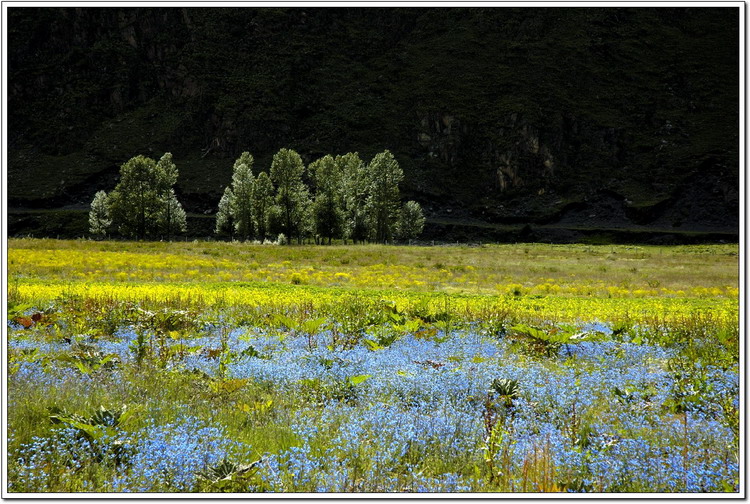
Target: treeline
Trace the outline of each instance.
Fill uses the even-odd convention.
[[[403,172],[393,155],[387,150],[375,155],[369,163],[363,162],[357,153],[333,156],[327,155],[305,166],[299,154],[289,149],[281,149],[273,158],[269,171],[253,172],[254,158],[249,152],[243,152],[234,164],[231,184],[226,187],[218,205],[215,231],[218,236],[239,240],[273,241],[279,243],[313,240],[317,243],[331,243],[333,239],[356,242],[372,242],[389,243],[416,238],[422,231],[425,219],[420,205],[412,200],[401,205],[399,184],[403,179]],[[176,234],[186,231],[186,215],[173,191],[178,172],[168,152],[158,162],[139,155],[122,165],[120,182],[110,194],[100,191],[94,197],[89,215],[90,233],[100,238],[114,231],[125,237],[139,239],[152,238],[169,239]]]

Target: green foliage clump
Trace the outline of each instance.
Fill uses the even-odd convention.
[[[226,233],[233,237],[234,225],[231,209],[231,203],[234,196],[231,187],[227,186],[224,190],[222,197],[219,202],[218,209],[216,216],[215,234],[219,234]]]
[[[290,238],[296,237],[300,243],[309,223],[309,216],[310,198],[309,191],[302,180],[305,169],[304,163],[298,153],[293,150],[282,148],[273,158],[270,170],[270,176],[277,188],[276,203],[279,208],[279,224],[282,232]]]
[[[416,202],[410,200],[404,204],[401,210],[400,219],[398,223],[398,236],[402,239],[406,239],[410,240],[415,238],[420,235],[424,227],[425,219],[421,206]]]
[[[186,214],[176,197],[173,187],[179,175],[170,153],[167,153],[157,162],[150,158],[139,155],[122,165],[120,172],[120,181],[107,199],[108,208],[113,224],[122,235],[131,238],[144,239],[148,237],[161,237],[169,240],[174,233],[186,231]]]
[[[356,241],[363,241],[368,237],[366,207],[368,190],[367,167],[356,152],[336,156],[336,163],[341,167],[344,198],[343,197],[344,227],[344,238]]]
[[[109,216],[109,211],[107,203],[107,195],[105,191],[98,191],[95,196],[91,204],[91,208],[89,214],[89,229],[90,233],[98,238],[104,237],[105,236],[112,221]]]
[[[316,233],[323,238],[328,238],[329,245],[334,236],[338,236],[342,234],[344,218],[343,209],[343,179],[340,166],[331,155],[327,155],[322,158],[310,164],[309,169],[316,187],[313,208]]]
[[[230,212],[232,216],[234,224],[234,230],[242,240],[248,240],[254,233],[252,203],[253,190],[255,179],[252,172],[253,158],[249,152],[243,152],[239,158],[235,161],[232,179],[232,189],[230,203]]]
[[[370,238],[376,242],[387,243],[393,241],[399,216],[399,191],[398,186],[404,176],[403,171],[390,151],[386,150],[375,156],[368,166],[369,184],[369,194],[367,202],[368,215],[370,222]]]
[[[253,217],[256,233],[260,240],[264,241],[269,231],[271,216],[274,210],[273,190],[273,183],[266,172],[260,172],[255,180],[252,196]]]

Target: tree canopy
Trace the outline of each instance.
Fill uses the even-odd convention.
[[[305,170],[304,164],[298,153],[293,150],[282,148],[278,153],[274,155],[270,170],[270,176],[277,189],[276,196],[276,203],[279,207],[281,220],[281,232],[288,237],[296,237],[300,241],[309,220],[307,214],[309,210],[309,191],[303,182],[302,177]]]
[[[156,237],[171,239],[172,234],[186,231],[186,215],[176,196],[173,187],[178,177],[178,171],[170,153],[165,153],[159,161],[141,155],[133,157],[121,166],[119,183],[106,199],[97,193],[92,204],[92,210],[97,216],[108,215],[112,224],[121,235],[132,238],[141,239]],[[92,233],[101,235],[101,226],[95,230],[92,226]],[[99,219],[100,226],[105,220]],[[107,209],[103,214],[102,206]]]
[[[394,156],[387,150],[376,155],[369,164],[365,164],[356,152],[334,156],[326,155],[312,162],[306,167],[300,155],[292,149],[281,148],[273,158],[269,173],[261,172],[254,178],[250,168],[254,158],[246,151],[235,162],[231,186],[226,188],[220,201],[216,218],[216,234],[228,234],[243,240],[254,238],[263,241],[270,235],[284,235],[285,241],[295,237],[299,243],[302,239],[314,238],[316,242],[330,242],[334,239],[388,243],[397,239],[414,239],[420,234],[424,225],[424,217],[420,206],[412,201],[401,207],[398,184],[403,180],[403,172]]]

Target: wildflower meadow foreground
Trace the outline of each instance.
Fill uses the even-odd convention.
[[[663,247],[560,245],[494,245],[478,247],[282,246],[227,243],[139,243],[13,239],[9,241],[7,382],[8,492],[494,492],[583,492],[740,493],[738,245]]]

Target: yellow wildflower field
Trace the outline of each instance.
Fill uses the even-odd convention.
[[[556,245],[535,244],[437,247],[375,246],[268,246],[238,243],[197,242],[187,243],[139,243],[18,239],[9,241],[8,260],[11,293],[22,300],[40,303],[67,294],[90,298],[206,305],[224,304],[262,307],[325,306],[340,302],[341,297],[386,298],[406,307],[421,303],[440,311],[447,301],[454,311],[477,317],[486,309],[509,311],[520,317],[567,321],[600,320],[676,319],[703,312],[718,320],[731,322],[738,318],[738,245],[689,246],[671,247]]]

